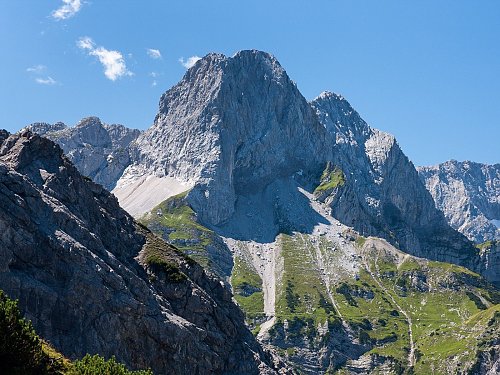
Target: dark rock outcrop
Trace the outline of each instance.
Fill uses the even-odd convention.
[[[112,355],[132,368],[151,368],[157,373],[196,374],[244,374],[273,373],[270,355],[265,353],[245,326],[242,313],[231,300],[231,294],[218,280],[207,275],[201,267],[138,225],[118,204],[117,200],[101,186],[81,176],[59,147],[48,139],[25,131],[4,139],[0,147],[0,287],[10,296],[19,300],[19,306],[27,318],[31,320],[38,333],[69,358],[81,357],[86,353],[99,353],[107,357]]]

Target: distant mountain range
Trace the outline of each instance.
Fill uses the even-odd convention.
[[[205,350],[221,356],[216,368],[196,367],[199,371],[237,373],[287,371],[314,374],[338,371],[346,373],[432,373],[484,373],[500,366],[498,335],[500,310],[498,289],[490,283],[500,283],[500,249],[498,245],[499,193],[498,166],[450,162],[441,166],[415,169],[392,135],[371,128],[341,95],[325,92],[308,103],[275,58],[265,52],[241,51],[232,57],[212,53],[197,62],[174,87],[161,96],[158,113],[151,128],[143,132],[116,125],[105,125],[96,117],[83,119],[77,126],[34,124],[27,128],[58,143],[82,174],[111,190],[125,210],[155,234],[174,245],[224,282],[220,294],[229,286],[260,344],[247,334],[229,300],[212,297],[207,276],[179,255],[174,257],[182,278],[187,277],[185,293],[199,295],[195,288],[208,298],[202,314],[229,316],[240,339],[227,342],[239,350],[225,353],[227,336],[218,322]],[[144,265],[144,243],[151,237],[114,203],[113,209],[98,207],[90,194],[83,202],[66,179],[38,162],[25,171],[16,164],[7,166],[48,193],[55,216],[60,205],[55,200],[70,195],[63,205],[75,205],[74,217],[80,228],[96,227],[93,217],[101,212],[116,226],[115,213],[129,224],[113,244],[110,236],[90,231],[89,238],[109,237],[109,254],[119,254],[122,246],[128,247],[125,265],[139,275],[151,269]],[[4,141],[0,154],[5,164],[32,143],[49,142],[25,132]],[[82,243],[72,235],[73,226],[61,235],[45,232],[33,243]],[[58,318],[49,322],[41,310],[31,308],[27,301],[20,306],[42,327],[57,325]],[[204,324],[190,308],[172,312],[200,327]],[[137,366],[137,361],[114,347],[107,347],[105,354],[118,351],[119,359]],[[153,294],[163,295],[156,288],[171,290],[177,299],[176,286],[158,285],[149,278]],[[44,186],[47,178],[65,182],[69,188]],[[188,362],[201,359],[188,356],[190,347],[181,342],[179,347]],[[22,293],[5,281],[0,288]],[[79,177],[93,191],[103,189]],[[244,360],[238,365],[231,361],[240,354]],[[35,150],[30,158],[34,159],[45,150]],[[477,248],[473,242],[491,241]],[[6,278],[14,271],[4,267]],[[51,337],[64,337],[60,330]],[[36,221],[33,228],[45,227]],[[269,344],[269,353],[260,347]],[[10,223],[6,210],[4,223]]]

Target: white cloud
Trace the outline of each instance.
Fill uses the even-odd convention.
[[[38,84],[47,85],[54,85],[58,82],[51,77],[49,76],[45,78],[40,78],[40,77],[35,79],[35,80]]]
[[[156,80],[153,80],[152,84],[150,85],[153,87],[157,86],[157,84],[158,84]]]
[[[113,81],[123,76],[130,76],[134,74],[128,70],[123,56],[119,51],[109,50],[101,46],[96,46],[92,39],[89,37],[82,37],[77,42],[77,46],[82,49],[87,51],[89,55],[97,57],[104,67],[104,73],[107,78]]]
[[[42,65],[38,64],[40,65],[36,65],[28,68],[25,70],[30,73],[34,73],[39,74],[45,71],[46,70],[46,66]]]
[[[95,44],[91,38],[89,37],[81,37],[77,42],[77,46],[82,49],[87,49],[92,50],[95,48]]]
[[[185,60],[184,59],[182,56],[179,60],[179,61],[184,67],[188,69],[192,67],[197,61],[201,59],[199,56],[192,56]]]
[[[52,12],[52,17],[57,20],[64,20],[74,16],[74,15],[80,11],[82,4],[81,0],[62,0],[63,4],[57,9]]]
[[[153,59],[160,59],[162,57],[161,53],[159,49],[147,49],[147,55]]]

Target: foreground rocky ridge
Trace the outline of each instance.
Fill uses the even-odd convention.
[[[129,215],[119,207],[117,200],[102,187],[81,176],[59,147],[49,140],[26,131],[9,137],[6,132],[0,132],[0,288],[19,301],[20,308],[32,322],[38,333],[64,354],[73,358],[89,353],[99,353],[107,357],[114,355],[121,361],[134,368],[151,368],[158,373],[191,373],[195,374],[220,373],[273,373],[270,355],[264,353],[244,324],[241,312],[231,301],[231,294],[217,279],[207,276],[200,266],[144,229],[139,227]]]
[[[487,241],[500,239],[500,164],[488,165],[468,161],[460,162],[452,160],[436,166],[418,168],[419,175],[432,195],[437,208],[443,212],[450,225],[476,243],[482,243]]]

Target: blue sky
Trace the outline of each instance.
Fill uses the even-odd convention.
[[[405,152],[416,165],[434,164],[450,159],[500,163],[500,1],[425,0],[413,1],[393,0],[253,1],[73,0],[0,0],[0,40],[2,51],[0,62],[0,126],[14,132],[33,121],[62,122],[72,125],[84,116],[97,115],[104,121],[144,129],[152,125],[160,95],[180,79],[186,68],[178,61],[216,51],[232,55],[238,50],[256,48],[275,55],[307,99],[311,99],[327,89],[342,94],[370,125],[394,134]]]

